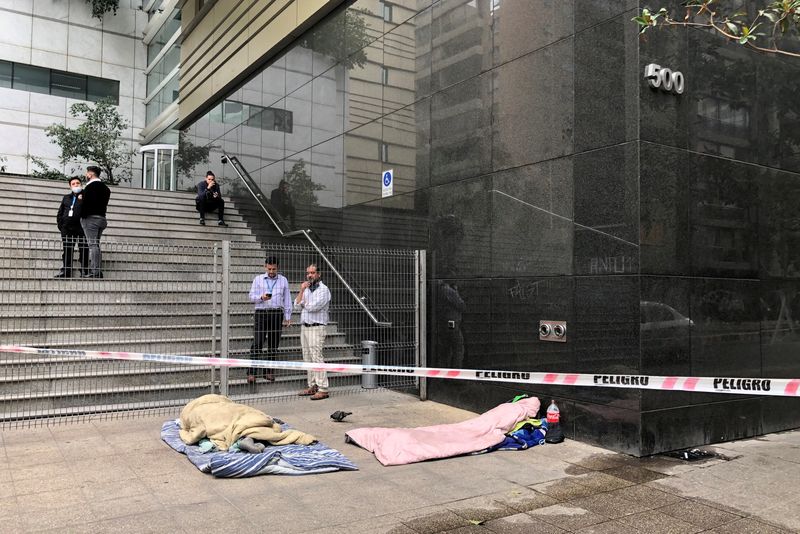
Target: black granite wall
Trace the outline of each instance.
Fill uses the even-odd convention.
[[[421,248],[428,250],[428,366],[490,369],[721,376],[784,377],[800,375],[800,220],[796,214],[800,199],[800,64],[752,52],[701,30],[674,29],[651,32],[642,41],[632,20],[640,7],[636,1],[544,0],[453,0],[398,2],[391,21],[364,15],[378,3],[360,0],[331,16],[321,27],[342,28],[354,12],[366,18],[369,37],[365,65],[352,67],[345,59],[357,49],[350,41],[337,48],[335,67],[318,53],[306,62],[301,42],[232,97],[242,100],[277,83],[285,89],[270,106],[295,109],[295,128],[266,151],[268,132],[254,142],[245,122],[215,135],[212,116],[189,130],[199,143],[224,143],[227,150],[239,153],[268,191],[300,157],[311,163],[310,178],[322,184],[341,179],[342,199],[322,206],[298,206],[302,217],[330,243]],[[638,455],[732,439],[800,426],[800,401],[776,398],[657,392],[605,388],[523,387],[513,384],[429,381],[430,399],[482,411],[523,391],[559,401],[568,436]],[[687,91],[678,96],[649,89],[642,74],[649,62],[683,72]],[[567,320],[568,343],[538,341],[540,319]],[[332,79],[338,88],[329,104],[341,108],[340,124],[332,128],[315,114]],[[392,166],[399,178],[394,196],[384,199],[373,177]],[[389,160],[379,161],[376,141],[389,145]],[[379,68],[386,68],[388,83],[376,83]],[[311,118],[303,123],[305,101],[310,102]]]

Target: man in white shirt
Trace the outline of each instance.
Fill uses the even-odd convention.
[[[299,293],[295,300],[295,304],[301,308],[301,342],[304,362],[324,363],[323,354],[323,348],[328,320],[328,313],[331,296],[329,289],[320,281],[320,274],[315,264],[310,264],[306,270],[307,280],[302,283]],[[321,400],[329,397],[327,371],[309,371],[307,373],[307,381],[308,387],[300,392],[299,396],[310,396],[311,400]]]
[[[254,278],[249,295],[249,300],[255,304],[254,319],[254,339],[250,349],[250,359],[262,359],[262,350],[266,340],[267,350],[267,360],[275,361],[283,327],[291,325],[292,301],[288,281],[284,276],[278,273],[278,261],[276,257],[270,256],[265,259],[265,274],[260,274]],[[255,384],[257,375],[261,375],[269,382],[275,382],[274,370],[261,368],[249,368],[247,377],[248,383]]]

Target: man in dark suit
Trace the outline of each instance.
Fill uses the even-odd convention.
[[[214,173],[209,170],[204,180],[197,184],[196,208],[200,215],[200,224],[205,226],[205,213],[210,212],[217,211],[218,215],[218,226],[227,226],[224,220],[224,203],[219,186],[216,182]]]
[[[295,210],[289,191],[289,183],[285,180],[281,180],[278,188],[274,189],[271,193],[270,201],[272,206],[284,220],[285,222],[289,223],[291,228],[295,228]]]
[[[57,215],[57,223],[62,239],[62,268],[55,278],[68,278],[72,276],[73,255],[76,244],[79,250],[79,258],[82,276],[88,274],[88,251],[87,244],[81,224],[81,211],[83,200],[81,181],[79,177],[71,177],[69,181],[71,192],[63,197]]]
[[[101,252],[99,243],[103,232],[107,228],[106,213],[111,191],[100,179],[101,169],[96,166],[88,166],[86,173],[87,183],[83,190],[83,204],[81,210],[81,223],[89,248],[89,272],[83,276],[87,278],[103,278],[101,270]]]

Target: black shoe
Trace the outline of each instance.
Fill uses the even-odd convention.
[[[200,226],[201,225],[205,225],[205,221],[202,217],[199,221]]]
[[[227,226],[227,225],[223,220],[219,220],[218,222],[218,226]]]
[[[55,275],[54,278],[69,278],[70,276],[70,275],[62,271]]]

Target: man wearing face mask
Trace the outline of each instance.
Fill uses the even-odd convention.
[[[329,289],[320,281],[320,274],[315,264],[310,264],[306,270],[307,280],[302,283],[299,293],[295,300],[295,304],[301,308],[301,342],[304,362],[324,363],[323,354],[323,348],[328,320],[328,313],[331,297]],[[328,388],[329,384],[326,371],[309,371],[307,373],[307,381],[308,387],[300,392],[299,396],[310,396],[311,400],[320,400],[329,398]]]
[[[73,255],[76,244],[79,250],[79,259],[82,277],[88,273],[88,247],[81,224],[81,212],[83,201],[81,182],[80,177],[71,177],[69,181],[71,192],[63,197],[57,215],[57,223],[62,239],[62,268],[54,278],[68,278],[72,276],[73,267]]]

